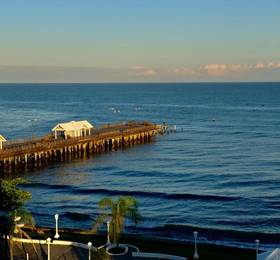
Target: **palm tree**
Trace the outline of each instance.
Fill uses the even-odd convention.
[[[30,240],[32,244],[32,246],[37,257],[38,260],[39,258],[38,253],[36,248],[32,240],[32,239],[22,228],[24,225],[35,226],[35,221],[30,212],[26,210],[23,208],[19,209],[19,210],[12,212],[12,218],[14,222],[13,223],[10,230],[9,237],[10,258],[11,259],[13,259],[14,237],[23,238]],[[17,221],[21,221],[25,224],[18,224]],[[21,244],[23,249],[24,249],[23,242]]]
[[[136,225],[140,219],[140,216],[138,208],[138,203],[136,199],[132,197],[128,196],[124,196],[117,199],[118,200],[114,200],[108,197],[101,199],[99,203],[99,208],[102,214],[98,218],[95,227],[97,226],[107,218],[111,216],[110,227],[110,235],[112,239],[114,244],[118,247],[119,236],[122,231],[124,227],[124,222],[125,218],[132,220]]]

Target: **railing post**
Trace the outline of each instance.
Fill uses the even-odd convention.
[[[55,216],[56,228],[56,232],[54,238],[57,239],[61,236],[58,234],[58,222],[59,216],[60,215],[56,214],[55,214],[54,218]]]
[[[107,224],[107,241],[106,245],[110,245],[111,244],[110,239],[110,222],[108,219]]]
[[[47,238],[46,240],[47,244],[47,259],[50,260],[51,260],[51,255],[50,248],[51,238]]]
[[[90,242],[88,242],[88,251],[89,249],[88,254],[88,260],[91,260],[91,249],[92,243]]]
[[[259,243],[261,242],[257,239],[255,240],[256,246],[256,260],[258,259]]]
[[[195,245],[195,250],[194,254],[193,259],[199,259],[199,256],[197,252],[197,239],[198,233],[199,232],[195,231],[194,231],[193,235],[194,233]]]

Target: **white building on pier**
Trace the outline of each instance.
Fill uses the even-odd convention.
[[[82,121],[73,121],[65,123],[60,123],[55,126],[52,130],[52,132],[54,136],[55,139],[65,139],[69,138],[78,137],[89,136],[94,128],[95,127],[88,122],[89,121],[84,120]]]
[[[0,136],[0,151],[3,147],[3,142],[4,142],[8,141],[1,135]]]

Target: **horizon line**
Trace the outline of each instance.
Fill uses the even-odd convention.
[[[157,82],[153,81],[149,82],[141,81],[110,81],[90,82],[57,82],[53,81],[55,82],[0,82],[0,85],[7,84],[246,84],[255,83],[253,84],[272,83],[280,83],[280,81],[179,81],[181,82],[173,81],[167,81]]]

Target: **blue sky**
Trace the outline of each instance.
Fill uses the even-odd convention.
[[[51,0],[47,1],[28,0],[0,2],[0,82],[57,82],[154,81],[280,81],[280,0],[275,0],[121,0],[82,0]]]

